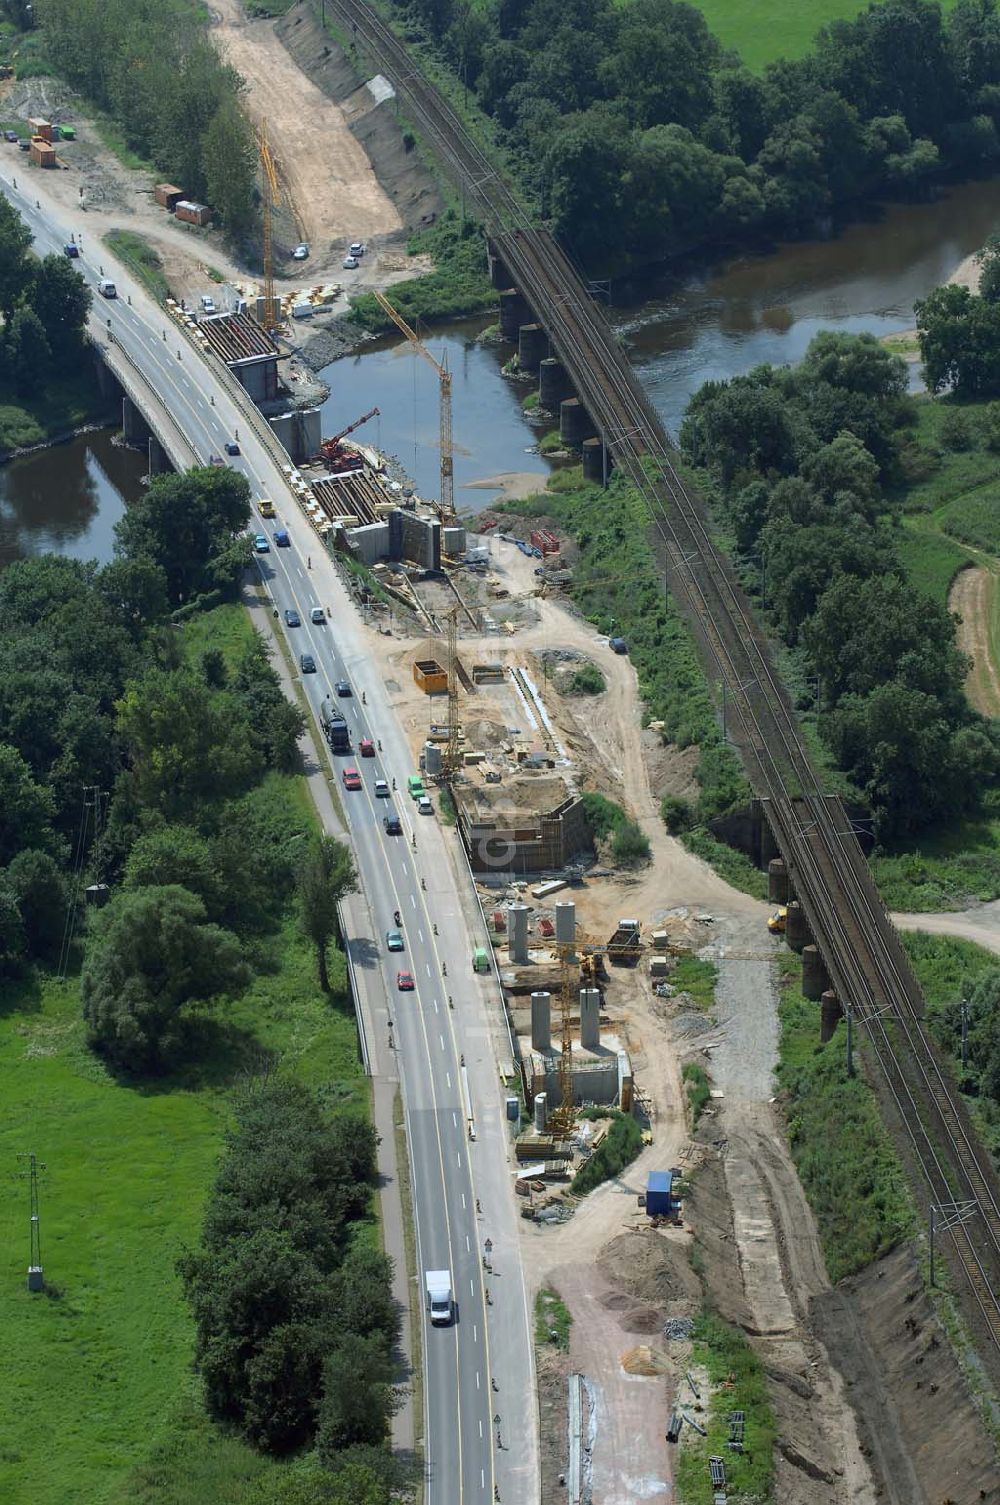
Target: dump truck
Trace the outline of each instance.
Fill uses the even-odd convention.
[[[426,1303],[432,1325],[448,1325],[452,1322],[453,1310],[450,1270],[425,1271],[425,1285]]]

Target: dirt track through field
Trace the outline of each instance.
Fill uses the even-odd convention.
[[[984,565],[963,569],[956,577],[949,595],[949,609],[959,615],[958,640],[960,649],[973,660],[965,686],[967,697],[975,709],[988,716],[1000,716],[1000,674],[992,651],[991,626],[997,587],[997,575]]]

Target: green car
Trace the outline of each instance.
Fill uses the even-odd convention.
[[[408,793],[414,800],[418,800],[425,795],[425,790],[422,779],[420,775],[415,774],[409,776],[407,782]]]

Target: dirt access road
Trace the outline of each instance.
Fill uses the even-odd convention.
[[[326,267],[339,267],[350,241],[388,234],[401,228],[400,215],[381,187],[363,149],[349,129],[343,111],[306,77],[275,35],[273,20],[247,20],[237,0],[214,0],[212,37],[227,61],[245,78],[244,105],[256,125],[266,117],[269,141],[278,166],[280,179],[303,240],[310,245],[309,272]]]
[[[985,566],[969,566],[959,572],[952,585],[948,600],[949,609],[960,617],[958,632],[958,647],[973,660],[965,685],[966,697],[981,714],[992,717],[1000,716],[1000,676],[994,651],[994,622],[997,598],[997,575],[995,570]]]

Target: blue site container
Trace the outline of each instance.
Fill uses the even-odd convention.
[[[648,1175],[646,1194],[646,1211],[649,1216],[670,1216],[676,1208],[672,1194],[672,1171],[650,1171]]]

